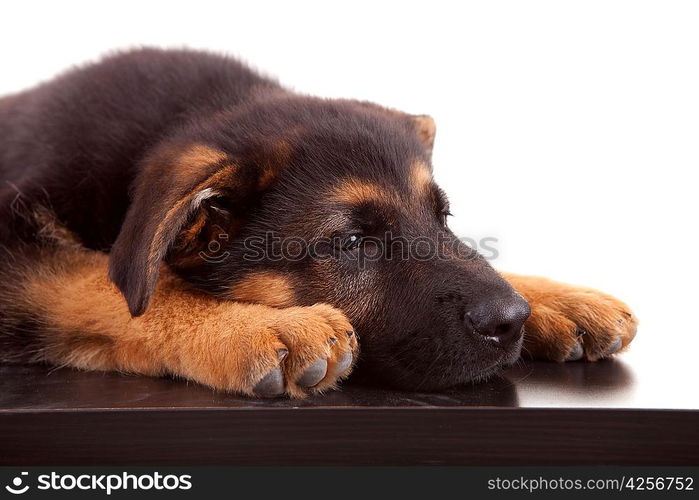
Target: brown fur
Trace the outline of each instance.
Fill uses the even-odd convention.
[[[355,179],[350,179],[340,183],[335,187],[330,195],[332,201],[353,205],[369,202],[370,203],[383,203],[391,199],[395,199],[395,195],[388,191],[373,183],[362,181]]]
[[[231,300],[236,300],[264,304],[273,307],[286,307],[294,304],[294,295],[293,286],[287,276],[269,271],[259,271],[251,273],[244,278],[238,281],[231,289],[228,296]]]
[[[410,177],[410,182],[418,195],[423,195],[427,192],[433,181],[432,177],[432,173],[429,168],[424,162],[417,160],[412,165]]]
[[[333,371],[339,359],[345,352],[353,352],[356,360],[358,346],[355,338],[348,335],[352,327],[340,311],[328,305],[320,304],[309,307],[272,308],[264,305],[225,301],[194,291],[164,267],[148,311],[140,317],[132,318],[120,293],[107,277],[107,256],[103,254],[64,250],[58,250],[40,266],[28,272],[22,287],[21,300],[40,312],[42,325],[53,334],[41,356],[42,360],[55,364],[94,370],[113,370],[151,375],[171,375],[184,377],[222,390],[251,394],[256,383],[271,370],[280,365],[280,352],[289,351],[284,366],[289,396],[302,397],[307,392],[293,383],[310,364],[320,358],[328,358],[328,375],[312,390],[317,392],[333,387],[337,381],[348,373],[337,374]],[[329,339],[337,339],[332,346]]]
[[[593,361],[604,357],[609,346],[619,337],[622,341],[622,349],[626,348],[635,336],[638,321],[628,306],[616,298],[592,289],[559,283],[545,278],[503,274],[510,283],[530,304],[531,314],[525,325],[525,340],[524,349],[531,357],[564,361],[576,342],[581,342],[586,360]]]
[[[417,135],[423,143],[428,151],[432,151],[436,134],[436,125],[432,117],[425,115],[418,115],[413,117],[413,121]]]
[[[225,153],[209,146],[202,144],[192,144],[174,158],[171,163],[174,175],[182,175],[183,172],[187,173],[196,172],[202,168],[224,161],[227,158]]]

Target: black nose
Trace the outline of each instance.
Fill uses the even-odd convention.
[[[493,341],[504,345],[515,341],[520,338],[524,323],[530,314],[530,306],[520,295],[516,294],[506,299],[498,299],[482,302],[467,313],[473,327],[476,332]]]

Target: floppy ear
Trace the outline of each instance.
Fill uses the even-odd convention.
[[[428,115],[409,115],[409,118],[414,129],[420,140],[423,144],[429,155],[431,155],[434,143],[436,132],[436,125],[433,118]]]
[[[239,167],[230,161],[224,153],[203,145],[196,145],[183,148],[164,148],[146,160],[134,184],[133,198],[118,236],[110,252],[110,277],[126,298],[132,316],[140,316],[146,309],[155,286],[162,260],[175,245],[186,250],[197,240],[206,227],[212,213],[226,217],[227,211],[210,204],[211,200],[231,197],[244,188],[240,183]]]

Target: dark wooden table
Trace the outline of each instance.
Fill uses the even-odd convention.
[[[531,465],[606,464],[699,464],[699,416],[696,387],[689,381],[683,397],[672,399],[643,391],[638,376],[623,359],[596,363],[523,363],[491,381],[432,394],[389,391],[346,383],[340,391],[297,402],[283,399],[262,401],[216,393],[199,385],[173,380],[40,367],[0,366],[0,465],[127,465],[282,464],[295,465],[381,464],[408,465],[427,464]]]

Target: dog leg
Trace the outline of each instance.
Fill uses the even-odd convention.
[[[637,325],[637,319],[627,305],[614,297],[592,289],[559,283],[545,278],[504,274],[503,275],[517,291],[531,304],[531,315],[525,324],[525,353],[535,358],[562,361],[582,359],[593,361],[607,357],[627,347],[635,336]]]
[[[225,301],[188,289],[186,284],[163,266],[151,307],[140,317],[132,317],[123,297],[107,276],[107,254],[81,250],[51,249],[43,252],[42,256],[15,270],[11,284],[2,285],[0,300],[4,313],[0,327],[0,360],[42,362],[91,370],[119,371],[148,375],[172,375],[196,381],[218,389],[251,395],[272,396],[284,393],[297,397],[334,387],[338,380],[348,375],[357,356],[358,343],[351,326],[342,312],[326,304],[278,309],[262,305]]]

